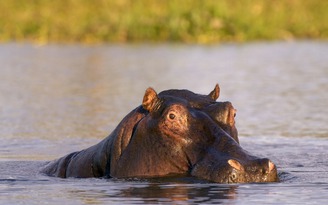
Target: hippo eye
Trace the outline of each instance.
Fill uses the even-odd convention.
[[[169,117],[171,120],[175,119],[175,114],[171,113],[170,112]]]

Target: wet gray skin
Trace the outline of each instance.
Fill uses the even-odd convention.
[[[206,106],[201,107],[189,102],[194,102],[180,96],[165,94],[158,95],[153,89],[148,88],[144,96],[142,106],[137,108],[125,117],[112,134],[96,145],[85,150],[67,155],[50,163],[44,168],[43,172],[49,175],[61,177],[105,177],[128,178],[132,177],[147,178],[181,175],[192,176],[202,179],[220,183],[265,182],[273,182],[278,181],[276,166],[270,160],[258,158],[251,155],[241,148],[237,141],[218,125],[218,120],[224,122],[223,118],[217,117],[226,114],[218,114],[211,116],[212,105],[220,113],[227,113],[217,108],[216,103],[211,103]]]

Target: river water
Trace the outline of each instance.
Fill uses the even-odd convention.
[[[76,45],[52,45],[40,46],[28,44],[0,44],[0,204],[170,204],[325,204],[328,199],[328,59],[328,42],[301,41],[299,42],[262,42],[246,44],[226,44],[206,46],[170,44],[155,45],[149,44],[88,46]],[[198,93],[207,94],[213,89],[216,83],[220,83],[221,91],[220,101],[231,101],[238,111],[236,119],[241,145],[247,150],[255,155],[269,158],[277,165],[281,182],[266,184],[235,184],[229,185],[199,182],[192,179],[161,179],[153,181],[141,180],[52,178],[40,174],[38,170],[45,162],[93,145],[108,135],[125,115],[141,103],[145,89],[150,86],[159,91],[173,88],[180,89],[188,89]]]

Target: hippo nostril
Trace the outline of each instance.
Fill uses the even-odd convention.
[[[268,165],[269,169],[269,173],[275,168],[275,164],[269,160]]]
[[[236,160],[232,159],[230,159],[229,161],[228,159],[228,164],[232,167],[239,171],[243,171],[244,169],[242,165]]]

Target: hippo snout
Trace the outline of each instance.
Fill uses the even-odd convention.
[[[262,182],[276,182],[278,181],[277,170],[276,165],[270,160],[266,158],[262,158],[264,159],[257,159],[241,164],[238,160],[234,159],[230,159],[226,162],[229,166],[228,170],[228,177],[224,177],[227,179],[227,183],[232,183],[257,182],[261,183]]]

